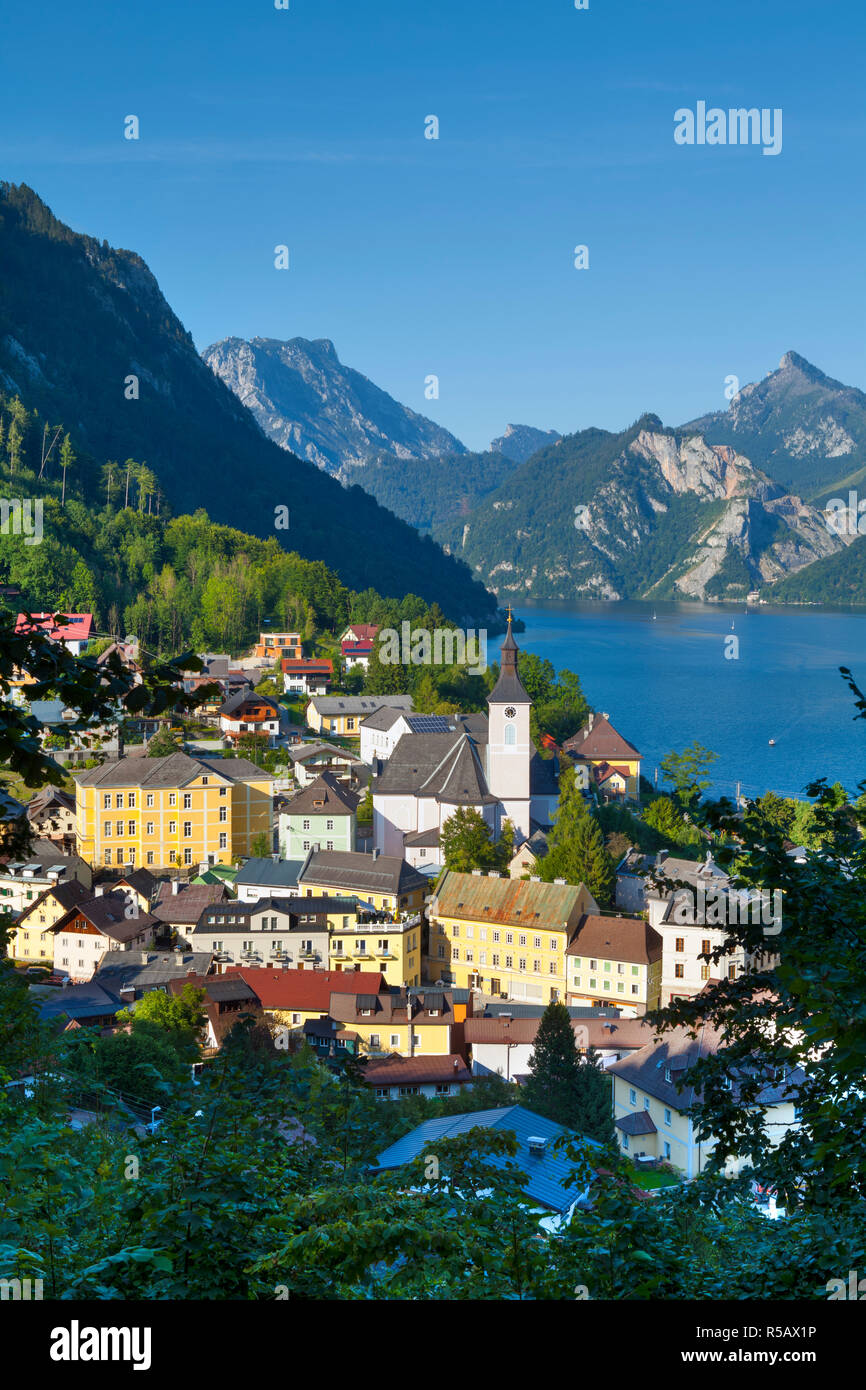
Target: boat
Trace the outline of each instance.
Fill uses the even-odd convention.
[[[656,612],[654,611],[652,616],[652,620],[656,620],[657,618]]]
[[[771,746],[775,746],[776,742],[775,738],[770,738],[768,741],[768,745]]]

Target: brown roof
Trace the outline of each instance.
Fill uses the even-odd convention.
[[[345,991],[377,991],[384,986],[384,978],[380,972],[337,972],[310,970],[289,970],[252,967],[229,967],[223,977],[237,975],[252,989],[265,1009],[329,1012],[329,1002]]]
[[[209,906],[227,900],[229,896],[224,884],[182,884],[176,894],[172,892],[172,883],[161,883],[152,914],[162,922],[192,925],[198,922],[202,912]]]
[[[122,943],[133,940],[150,928],[160,926],[158,921],[151,913],[141,912],[135,917],[126,917],[128,900],[124,894],[110,893],[95,897],[91,897],[84,902],[73,905],[50,929],[57,932],[67,929],[77,916],[83,916],[88,923],[108,937]]]
[[[92,890],[88,890],[76,878],[59,882],[53,887],[43,890],[33,902],[21,913],[16,922],[16,926],[24,922],[50,895],[67,911],[82,902],[92,898]]]
[[[409,1018],[406,992],[402,991],[374,994],[331,994],[328,1013],[335,1020],[353,1025],[386,1026],[406,1024]],[[439,995],[428,994],[412,996],[412,1024],[454,1024],[453,1000],[449,991]],[[436,1014],[431,1014],[430,1009],[436,1009]],[[368,1009],[370,1013],[361,1012]]]
[[[449,870],[439,882],[429,914],[431,918],[446,917],[479,922],[492,922],[531,931],[563,930],[578,908],[582,886],[541,882],[535,883],[527,880],[462,873]]]
[[[598,1049],[636,1050],[647,1046],[654,1038],[654,1028],[642,1017],[638,1018],[625,1018],[571,1019],[572,1027],[579,1039],[578,1046],[589,1046]],[[464,1037],[467,1044],[534,1043],[541,1017],[504,1019],[500,1017],[467,1019],[464,1024]]]
[[[644,1109],[626,1115],[615,1121],[615,1126],[624,1133],[635,1136],[657,1133],[657,1127],[648,1111]]]
[[[469,1083],[474,1079],[463,1058],[457,1054],[408,1058],[397,1056],[368,1062],[364,1071],[364,1079],[367,1084],[378,1087],[395,1085],[454,1082]]]
[[[347,790],[333,773],[325,772],[319,776],[289,802],[286,810],[289,815],[350,815],[356,812],[360,799],[355,793]]]
[[[642,918],[585,914],[579,920],[565,952],[569,956],[592,957],[642,964],[649,964],[661,959],[663,946],[662,937]]]
[[[577,733],[563,743],[563,750],[577,758],[602,759],[612,763],[625,759],[630,760],[642,757],[640,753],[617,732],[605,715],[596,715],[591,727],[585,726]]]

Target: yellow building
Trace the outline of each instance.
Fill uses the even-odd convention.
[[[51,927],[72,908],[93,897],[93,891],[74,878],[59,883],[41,892],[35,900],[26,907],[10,930],[7,949],[9,956],[17,961],[53,966],[54,938]]]
[[[344,1028],[358,1034],[360,1055],[373,1055],[394,1052],[406,1057],[416,1056],[447,1055],[452,1053],[452,1028],[455,1022],[453,1004],[450,992],[417,994],[402,991],[375,995],[332,993],[328,1014]]]
[[[412,697],[408,695],[369,695],[364,696],[339,696],[315,697],[309,701],[306,711],[306,721],[309,728],[322,735],[340,735],[360,739],[361,722],[384,707],[412,711]]]
[[[421,969],[422,918],[420,913],[404,914],[405,920],[395,919],[384,913],[375,914],[363,913],[348,920],[342,917],[333,921],[329,912],[329,967],[330,971],[380,969],[388,985],[419,984]],[[386,920],[373,920],[376,916]]]
[[[660,1006],[663,946],[662,937],[642,918],[590,914],[580,919],[567,948],[567,1004],[576,1006],[610,1004],[621,1008],[627,1016],[639,1016]]]
[[[698,1061],[715,1053],[722,1044],[721,1034],[708,1023],[697,1024],[695,1038],[684,1027],[668,1031],[660,1042],[652,1043],[611,1065],[607,1070],[613,1081],[614,1122],[621,1151],[634,1159],[651,1158],[667,1162],[691,1179],[704,1170],[717,1143],[714,1138],[699,1140],[693,1112],[696,1092],[688,1083],[678,1090],[677,1084]],[[787,1130],[797,1123],[792,1085],[803,1080],[803,1073],[798,1070],[783,1076],[766,1067],[766,1084],[757,1096],[757,1105],[751,1108],[762,1112],[765,1132],[772,1145],[780,1142]],[[730,1154],[723,1169],[731,1177],[749,1164],[749,1160]],[[731,1076],[731,1089],[736,1090],[737,1076]]]
[[[398,856],[350,851],[327,851],[312,849],[308,854],[298,874],[299,896],[352,896],[370,908],[395,914],[420,911],[430,890],[431,881]]]
[[[123,758],[76,775],[76,836],[80,855],[91,863],[106,866],[186,867],[203,863],[230,863],[234,857],[252,855],[254,838],[264,832],[270,844],[273,828],[273,782],[271,776],[246,759],[197,759],[178,753],[161,758]]]
[[[445,872],[437,884],[428,912],[429,924],[428,978],[462,988],[478,987],[486,992],[532,1002],[564,1000],[566,989],[566,947],[582,915],[598,912],[598,906],[586,886],[506,878],[493,874]]]
[[[584,786],[591,779],[606,796],[618,799],[628,798],[639,801],[639,791],[641,755],[612,725],[607,715],[590,713],[586,726],[563,743],[563,752],[574,761],[578,775],[584,770]]]

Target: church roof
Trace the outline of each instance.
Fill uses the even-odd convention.
[[[430,797],[449,804],[487,804],[496,800],[490,792],[476,745],[466,733],[405,734],[399,741],[383,771],[374,783],[374,794],[411,794],[422,797]]]
[[[512,622],[509,610],[507,630],[501,649],[500,675],[494,688],[488,697],[488,704],[519,704],[528,705],[532,702],[519,677],[517,666],[518,648],[512,632]]]

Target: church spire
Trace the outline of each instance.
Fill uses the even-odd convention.
[[[488,697],[488,703],[521,704],[527,705],[532,703],[528,694],[523,686],[518,673],[518,662],[519,650],[512,629],[513,612],[509,603],[507,615],[507,630],[501,649],[500,676],[494,689]]]

